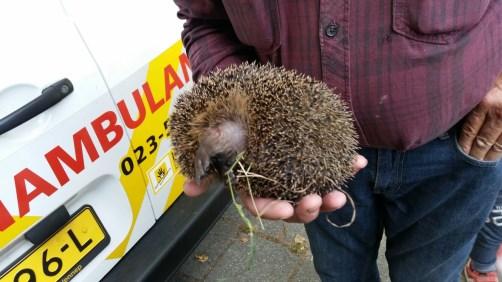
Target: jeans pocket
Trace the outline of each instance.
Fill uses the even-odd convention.
[[[474,27],[480,22],[487,11],[492,0],[467,1],[463,0],[444,0],[440,1],[432,0],[393,0],[393,30],[399,34],[411,39],[418,41],[437,44],[448,44],[457,40]]]
[[[452,138],[454,141],[454,148],[461,159],[472,165],[482,167],[492,167],[497,166],[500,160],[488,161],[480,160],[473,157],[464,152],[464,151],[459,144],[458,139],[458,134],[454,133],[454,138]]]
[[[258,55],[269,55],[276,51],[280,46],[280,20],[279,9],[277,0],[223,0],[223,5],[237,37],[242,43],[252,47],[257,51]]]

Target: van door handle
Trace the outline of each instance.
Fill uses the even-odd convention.
[[[36,246],[41,244],[54,233],[70,219],[70,215],[64,204],[55,210],[32,228],[24,234],[25,238]]]
[[[73,91],[73,86],[70,80],[65,78],[42,90],[42,94],[8,115],[0,119],[0,135],[18,126],[41,113],[59,102]]]

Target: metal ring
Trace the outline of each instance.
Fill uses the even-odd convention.
[[[476,136],[476,143],[479,147],[484,148],[488,147],[489,145],[489,144],[486,138],[481,136]]]
[[[502,152],[502,144],[501,144],[497,142],[494,144],[493,145],[491,149],[496,152]]]

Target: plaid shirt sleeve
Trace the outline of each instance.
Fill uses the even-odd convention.
[[[254,60],[255,55],[253,49],[240,43],[235,34],[224,8],[219,0],[174,0],[179,7],[178,17],[185,20],[184,29],[182,33],[182,39],[188,53],[192,67],[194,80],[196,80],[201,76],[217,68],[224,68],[229,65]]]

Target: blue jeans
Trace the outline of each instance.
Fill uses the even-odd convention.
[[[472,262],[472,267],[479,272],[488,272],[496,270],[496,255],[500,245],[502,242],[502,193],[499,192],[499,194],[487,220],[478,235],[470,255]]]
[[[459,281],[460,274],[475,240],[477,234],[491,210],[502,183],[502,166],[499,161],[479,161],[463,153],[458,147],[456,134],[453,130],[447,134],[413,150],[402,152],[391,150],[364,148],[359,152],[368,159],[368,166],[359,172],[348,184],[347,190],[354,199],[357,211],[357,218],[351,226],[346,228],[336,228],[327,222],[326,217],[337,224],[344,224],[350,220],[352,212],[350,205],[332,213],[321,214],[316,220],[305,225],[314,258],[314,264],[317,272],[323,281],[380,281],[376,261],[379,245],[384,229],[387,239],[386,256],[392,281],[418,281],[437,282]]]

